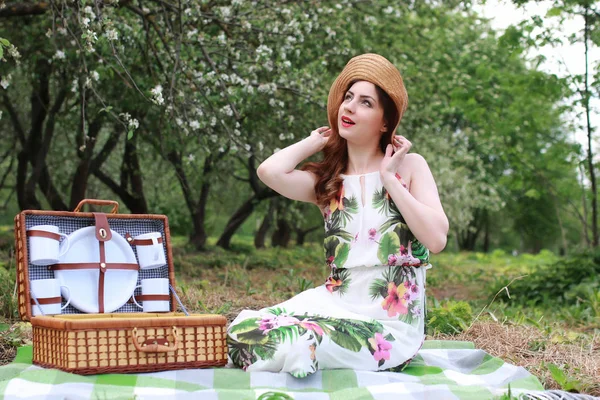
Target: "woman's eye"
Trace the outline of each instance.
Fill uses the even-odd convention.
[[[367,105],[369,107],[371,107],[371,103],[367,100],[364,100],[363,103]]]
[[[344,100],[349,100],[351,97],[351,95],[347,94],[346,94],[344,98]]]

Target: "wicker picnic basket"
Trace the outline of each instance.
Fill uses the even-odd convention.
[[[148,372],[190,368],[198,368],[225,365],[227,361],[226,318],[219,315],[188,314],[176,293],[170,235],[167,217],[163,215],[118,214],[118,202],[86,199],[81,202],[73,212],[26,210],[15,216],[15,243],[17,263],[18,309],[22,320],[31,321],[33,329],[33,364],[85,375],[103,373]],[[30,263],[28,235],[34,236],[35,231],[27,231],[32,227],[46,224],[57,226],[66,235],[94,225],[97,242],[100,262],[82,262],[41,266]],[[31,292],[31,281],[39,279],[54,279],[56,271],[97,271],[97,313],[85,313],[72,305],[67,305],[63,296],[36,299]],[[125,236],[137,258],[136,241],[131,238],[147,232],[160,232],[166,264],[153,269],[140,269],[130,263],[111,263],[104,249],[110,249],[108,241]],[[169,302],[169,312],[142,313],[131,299],[115,310],[104,312],[107,301],[113,294],[110,274],[118,270],[136,271],[134,296],[140,301],[160,300]],[[142,295],[139,286],[143,279],[168,278],[170,295]],[[60,314],[33,316],[32,308],[53,303],[66,304]],[[113,207],[109,214],[80,211],[85,204]],[[184,313],[176,312],[178,301]]]

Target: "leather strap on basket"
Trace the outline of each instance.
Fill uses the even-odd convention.
[[[60,241],[61,236],[60,235],[56,233],[39,230],[28,230],[27,232],[27,236],[30,237],[41,237],[51,239],[58,241]]]
[[[98,299],[99,313],[104,313],[104,285],[106,269],[105,249],[104,240],[99,242],[100,266],[99,274],[98,293]]]
[[[134,297],[139,301],[170,301],[171,297],[167,293],[166,295],[156,294],[149,294],[145,295],[141,294],[143,295],[138,295]],[[130,303],[134,303],[133,297],[132,297],[127,301]]]
[[[153,243],[152,239],[142,239],[134,240],[136,239],[132,239],[127,241],[132,245],[137,246],[148,246],[153,245]],[[157,238],[157,244],[162,244],[163,242],[162,237]]]
[[[31,305],[41,305],[58,304],[62,302],[62,300],[60,296],[56,297],[44,298],[37,298],[37,302],[32,298],[30,301]]]
[[[95,269],[102,268],[99,263],[93,262],[95,263],[72,263],[54,264],[49,266],[48,269],[53,270],[72,270]],[[124,263],[105,263],[104,270],[139,270],[139,265],[131,263],[130,264]]]

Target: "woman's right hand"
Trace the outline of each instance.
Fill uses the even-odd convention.
[[[330,128],[326,126],[322,126],[324,127],[320,127],[315,130],[311,132],[310,137],[312,138],[319,143],[318,151],[321,151],[325,146],[331,135],[331,128]]]

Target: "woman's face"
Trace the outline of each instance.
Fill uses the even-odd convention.
[[[345,94],[338,111],[338,129],[340,136],[353,143],[358,144],[372,143],[374,141],[378,143],[381,136],[387,129],[385,124],[383,107],[379,99],[375,85],[366,81],[358,81],[353,84]]]

